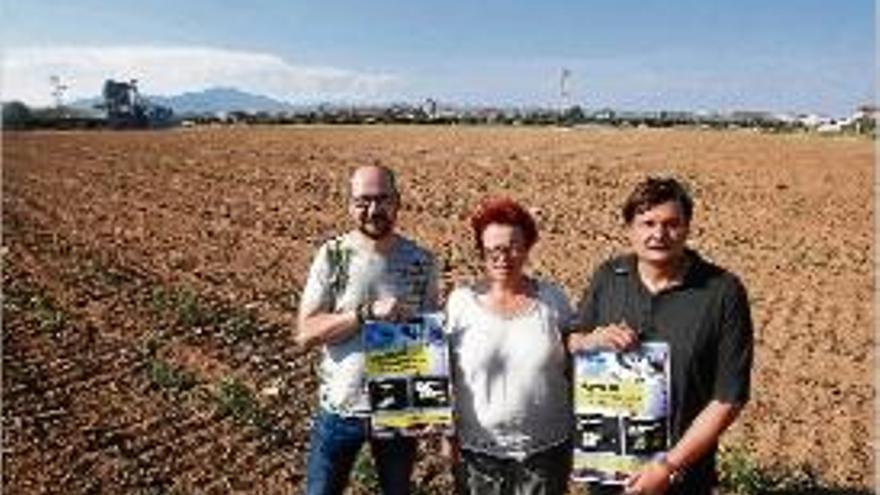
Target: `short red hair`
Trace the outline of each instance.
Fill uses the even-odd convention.
[[[485,229],[491,224],[507,225],[517,227],[521,230],[528,250],[538,241],[538,233],[536,223],[531,214],[522,206],[512,199],[504,197],[490,197],[481,201],[471,216],[470,221],[473,232],[475,245],[479,253],[483,254],[482,235]]]

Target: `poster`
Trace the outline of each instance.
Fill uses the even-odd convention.
[[[669,448],[670,425],[669,408],[670,388],[670,356],[668,343],[653,342],[644,344],[631,352],[597,351],[575,354],[574,398],[576,425],[573,478],[578,481],[620,486],[628,476]]]
[[[450,374],[447,341],[443,329],[443,313],[426,313],[406,323],[366,321],[363,333],[366,364],[366,385],[369,399],[372,434],[376,436],[390,436],[398,434],[414,436],[426,433],[452,433],[452,412]]]

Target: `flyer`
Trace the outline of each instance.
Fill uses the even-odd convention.
[[[363,334],[366,364],[366,384],[370,407],[371,429],[374,436],[389,436],[398,435],[415,436],[427,433],[452,433],[452,410],[450,376],[447,340],[443,330],[443,313],[425,313],[405,323],[371,321],[365,322]]]
[[[574,399],[576,422],[573,479],[577,481],[619,486],[641,467],[669,449],[670,425],[670,351],[667,343],[651,342],[645,343],[635,350],[622,353],[606,350],[577,353],[574,358]]]

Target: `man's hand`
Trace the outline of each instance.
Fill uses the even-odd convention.
[[[412,318],[415,313],[413,308],[394,297],[386,297],[372,302],[371,307],[372,316],[377,320],[390,321],[406,321]]]
[[[580,332],[569,334],[567,341],[567,345],[569,352],[574,352],[586,350],[607,349],[613,350],[618,352],[628,350],[634,347],[638,344],[638,334],[624,322],[598,327],[591,332],[587,333]]]
[[[668,464],[661,462],[651,462],[643,467],[640,471],[630,476],[626,481],[624,488],[624,493],[628,495],[662,495],[668,490],[670,483],[670,476],[672,473],[672,467]]]
[[[441,440],[441,457],[453,464],[456,464],[459,460],[460,454],[459,445],[457,437],[444,435]]]

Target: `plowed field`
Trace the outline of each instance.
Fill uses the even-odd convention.
[[[873,484],[873,291],[873,146],[863,139],[763,135],[747,132],[388,127],[207,128],[153,132],[3,133],[3,483],[6,493],[297,493],[301,491],[309,416],[315,404],[315,353],[297,350],[291,333],[297,301],[314,248],[326,237],[349,228],[344,213],[347,174],[355,165],[380,162],[397,170],[404,195],[400,229],[434,249],[444,264],[443,291],[474,272],[476,263],[464,217],[484,194],[506,193],[531,206],[540,220],[541,238],[532,256],[532,269],[559,280],[575,301],[598,263],[626,247],[616,211],[632,185],[647,173],[673,173],[690,183],[696,199],[692,246],[742,276],[750,292],[757,335],[753,399],[725,442],[745,447],[760,463],[810,470],[824,485],[862,489]],[[428,492],[443,493],[449,479],[445,466],[426,452],[416,479]]]

